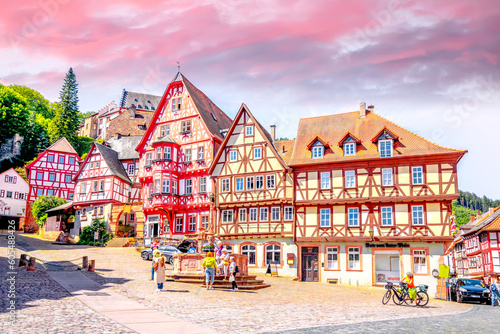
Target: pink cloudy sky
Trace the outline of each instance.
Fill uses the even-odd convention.
[[[443,146],[470,150],[460,164],[459,187],[500,200],[499,156],[490,149],[498,147],[500,114],[496,109],[500,101],[500,7],[496,1],[421,0],[417,1],[237,0],[203,0],[181,1],[137,0],[105,1],[36,0],[4,3],[0,15],[1,53],[0,83],[28,85],[55,102],[66,71],[72,66],[79,82],[80,110],[96,110],[113,100],[118,101],[122,88],[160,95],[177,72],[176,61],[181,62],[181,71],[230,116],[234,116],[240,104],[244,101],[264,125],[277,124],[278,136],[294,137],[299,118],[356,110],[362,101],[375,105],[376,112]]]

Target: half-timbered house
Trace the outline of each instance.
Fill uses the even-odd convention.
[[[320,117],[301,119],[290,164],[293,169],[295,194],[294,198],[296,214],[295,237],[299,248],[299,279],[355,285],[381,285],[388,281],[399,281],[405,272],[414,272],[417,283],[424,283],[435,288],[435,282],[430,273],[437,268],[439,259],[453,239],[450,229],[451,203],[458,197],[457,164],[466,152],[439,146],[387,120],[373,112],[373,106],[368,107],[362,102],[359,111]]]
[[[0,229],[6,229],[15,227],[17,229],[24,220],[27,200],[29,189],[29,185],[12,167],[10,169],[0,174]]]
[[[37,197],[42,195],[59,197],[64,199],[73,200],[75,184],[73,179],[78,171],[79,165],[78,165],[81,160],[78,154],[64,136],[57,141],[43,152],[39,154],[36,159],[25,167],[29,185],[29,191],[26,208],[26,217],[25,222],[26,226],[37,228],[35,220],[31,213],[31,204],[35,201]]]
[[[209,228],[211,221],[211,204],[212,182],[207,171],[224,138],[224,134],[232,124],[232,120],[207,97],[179,72],[167,87],[144,137],[136,149],[140,156],[139,179],[142,185],[143,197],[143,207],[146,218],[144,233],[146,245],[153,237],[162,236],[177,239],[197,233],[199,227]]]
[[[134,149],[141,139],[140,136],[114,138],[109,140],[104,145],[94,142],[88,154],[75,177],[76,185],[73,206],[76,211],[74,228],[69,232],[73,235],[79,235],[82,228],[89,225],[96,217],[104,220],[109,231],[116,235],[122,234],[127,235],[142,235],[143,220],[141,196],[141,186],[137,179],[139,156]]]
[[[276,145],[273,136],[269,134],[255,118],[246,106],[242,105],[215,158],[209,172],[215,179],[217,220],[216,233],[221,240],[234,251],[248,256],[248,265],[250,269],[266,268],[270,264],[281,269],[281,274],[295,276],[297,263],[295,255],[297,248],[293,241],[294,221],[293,194],[293,180],[284,159],[290,156],[292,147],[289,142]]]

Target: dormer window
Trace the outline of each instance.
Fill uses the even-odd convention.
[[[325,149],[329,147],[329,144],[323,140],[318,136],[317,136],[308,144],[307,149],[311,150],[311,157],[312,159],[316,159],[323,158],[325,154]]]
[[[312,153],[312,159],[314,159],[323,158],[324,154],[324,147],[320,145],[316,146],[313,146],[311,151]]]
[[[350,143],[345,143],[343,144],[343,148],[344,156],[351,156],[356,155],[356,143],[352,142],[348,142]]]
[[[342,138],[339,142],[338,146],[342,147],[344,156],[355,156],[357,152],[357,144],[361,144],[361,140],[355,136],[350,132],[347,132]]]
[[[382,158],[387,157],[391,157],[393,156],[392,151],[393,153],[393,141],[392,139],[389,139],[385,140],[379,140],[378,143],[378,149],[380,153],[380,157]]]

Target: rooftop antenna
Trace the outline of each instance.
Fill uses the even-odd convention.
[[[178,69],[178,74],[180,71],[180,63],[181,62],[177,61]]]

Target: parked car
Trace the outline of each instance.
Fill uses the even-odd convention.
[[[181,252],[179,249],[174,246],[164,245],[166,246],[159,246],[158,249],[161,252],[165,255],[167,263],[172,264],[173,264],[173,255]],[[152,252],[151,248],[146,248],[148,249],[145,249],[141,252],[141,256],[143,260],[152,260]]]
[[[189,249],[191,244],[193,244],[196,249],[197,244],[197,240],[193,239],[186,239],[182,241],[177,247],[181,252],[186,253],[188,252],[188,248]]]
[[[478,301],[486,304],[490,302],[491,295],[489,290],[480,279],[472,279],[460,278],[450,284],[450,292],[452,299],[460,303],[467,300],[472,301]]]

